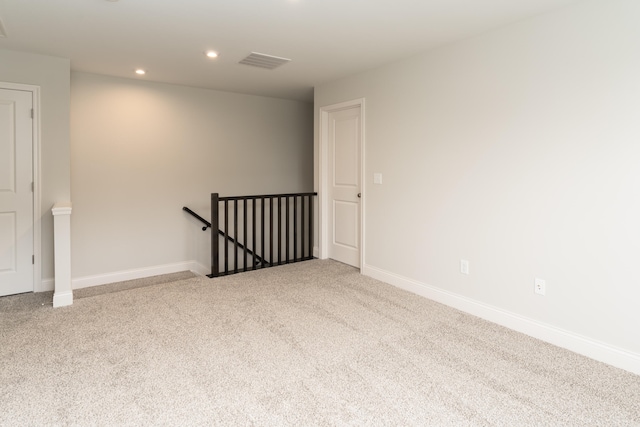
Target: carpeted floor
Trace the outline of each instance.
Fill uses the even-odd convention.
[[[357,274],[357,270],[333,261],[312,261],[216,279],[193,277],[165,283],[150,281],[140,287],[133,283],[76,292],[74,306],[56,309],[50,306],[51,294],[31,294],[0,298],[0,425],[105,425],[344,426],[348,425],[433,426],[640,426],[640,377],[591,360]]]

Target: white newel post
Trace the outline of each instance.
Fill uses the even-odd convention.
[[[63,202],[54,204],[52,209],[52,213],[54,217],[54,247],[55,289],[53,299],[53,307],[61,307],[73,304],[73,295],[71,287],[71,264],[70,241],[70,217],[73,205],[69,202]]]

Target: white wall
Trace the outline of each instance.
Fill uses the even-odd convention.
[[[38,218],[41,224],[41,277],[36,277],[36,290],[40,290],[40,280],[53,278],[53,221],[51,210],[54,203],[61,201],[69,201],[70,195],[69,126],[69,109],[70,63],[69,59],[18,52],[0,49],[0,81],[40,86],[40,151],[41,171],[40,175],[41,193],[41,211]]]
[[[71,181],[74,209],[72,217],[72,275],[76,286],[108,282],[114,273],[194,261],[210,269],[210,231],[202,232],[199,223],[182,211],[182,206],[188,206],[209,220],[210,192],[220,192],[220,196],[288,192],[311,191],[313,183],[313,130],[312,105],[306,103],[79,73],[73,73],[71,81]]]
[[[623,367],[640,372],[640,281],[637,271],[640,250],[640,4],[637,0],[607,0],[586,2],[425,53],[416,57],[315,88],[316,155],[318,159],[318,118],[320,106],[366,97],[366,215],[365,273],[389,279],[461,306],[476,307],[476,313],[500,312],[503,319],[521,320],[556,337],[568,333],[567,343],[586,339],[592,347],[584,352],[598,358],[596,348],[603,343],[610,355],[620,350],[629,363]],[[546,298],[533,294],[533,286],[536,276],[547,280]],[[471,275],[460,275],[459,259],[469,259]],[[383,185],[372,185],[374,171],[383,173]]]

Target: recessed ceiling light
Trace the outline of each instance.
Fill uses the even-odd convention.
[[[216,58],[218,57],[218,53],[210,50],[210,51],[205,52],[205,55],[209,58]]]
[[[147,73],[146,72],[144,69],[137,69],[136,68],[135,73],[139,75],[143,75]]]

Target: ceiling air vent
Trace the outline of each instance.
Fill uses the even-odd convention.
[[[273,56],[255,52],[252,53],[238,63],[243,64],[271,70],[276,68],[291,61],[290,59]]]

